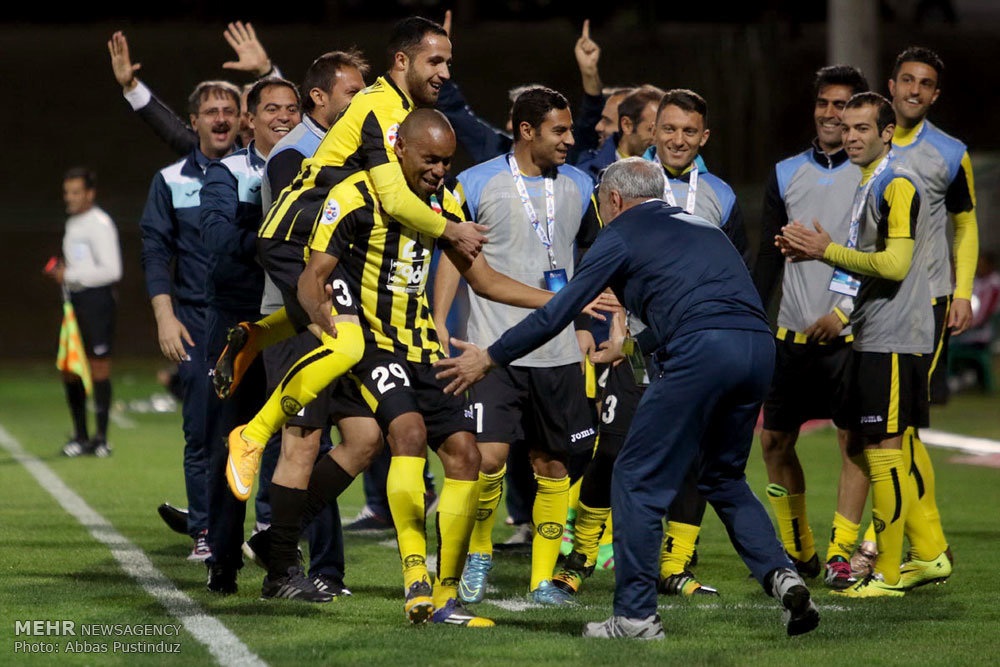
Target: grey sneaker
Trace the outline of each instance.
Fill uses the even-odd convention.
[[[583,637],[606,638],[632,638],[646,640],[663,640],[665,635],[659,615],[655,614],[643,619],[633,619],[622,616],[613,616],[602,622],[594,622],[586,624],[583,633]]]
[[[487,576],[492,568],[492,555],[480,553],[468,554],[459,585],[459,597],[463,602],[472,603],[480,602],[485,598]]]
[[[787,634],[791,636],[802,634],[812,631],[818,626],[820,619],[817,607],[812,600],[808,589],[800,575],[794,569],[780,568],[771,573],[770,578],[771,595],[781,603],[785,610],[782,619],[786,626]]]
[[[536,589],[531,592],[533,601],[541,604],[553,606],[570,606],[579,604],[572,594],[554,585],[552,580],[543,580]]]
[[[533,537],[533,526],[529,523],[525,523],[523,524],[517,524],[511,537],[504,542],[505,545],[530,545]]]

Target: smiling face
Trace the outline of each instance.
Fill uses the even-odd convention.
[[[910,61],[902,63],[894,79],[890,79],[889,86],[893,107],[899,122],[911,128],[919,123],[927,114],[931,106],[939,96],[938,75],[934,68],[923,62]]]
[[[403,51],[396,54],[396,63],[403,68],[407,90],[416,105],[422,107],[431,107],[436,104],[440,89],[444,82],[450,79],[450,68],[452,57],[452,49],[450,41],[447,37],[431,33],[427,33],[409,58]]]
[[[248,121],[253,129],[257,147],[260,152],[266,156],[280,139],[289,133],[301,120],[298,102],[294,93],[291,89],[283,85],[271,85],[261,91],[260,99],[255,113],[248,113]]]
[[[850,86],[838,84],[833,84],[823,87],[817,94],[814,107],[814,120],[818,142],[822,150],[828,153],[833,153],[841,148],[843,139],[842,118],[844,109],[852,94],[852,90]]]
[[[191,125],[198,135],[200,149],[208,158],[220,158],[229,153],[235,141],[239,127],[239,109],[237,100],[232,96],[220,91],[209,90],[201,99],[197,113],[190,116]]]
[[[622,134],[621,147],[625,156],[641,156],[654,142],[656,134],[656,114],[658,102],[650,102],[643,110],[637,124],[633,124],[629,117],[621,117]]]
[[[696,111],[686,111],[673,104],[667,104],[658,115],[656,129],[656,140],[657,154],[661,163],[676,173],[681,173],[694,161],[700,149],[708,141],[709,131],[705,126],[705,118]]]
[[[875,105],[865,105],[844,110],[842,128],[843,144],[851,162],[861,167],[866,167],[882,156],[887,149],[887,144],[891,141],[894,128],[892,124],[887,125],[880,133],[877,127],[877,118],[878,110]]]
[[[452,157],[456,147],[456,139],[454,133],[437,126],[430,126],[419,132],[412,133],[412,136],[406,137],[401,134],[398,138],[394,148],[405,178],[411,190],[425,201],[442,187],[446,175],[450,167]]]
[[[569,149],[575,144],[572,132],[572,116],[569,109],[556,109],[552,108],[546,113],[541,124],[536,128],[531,127],[529,123],[521,122],[521,136],[530,140],[530,150],[533,163],[542,170],[548,169],[565,164]]]

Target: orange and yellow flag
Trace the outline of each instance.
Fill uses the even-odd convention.
[[[64,315],[60,331],[59,348],[56,365],[59,370],[75,374],[81,378],[88,396],[92,394],[92,382],[89,365],[80,331],[72,304],[68,298],[64,302]]]

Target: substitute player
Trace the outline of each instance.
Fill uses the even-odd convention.
[[[837,65],[821,68],[815,77],[813,115],[816,135],[809,149],[777,163],[770,173],[763,206],[761,243],[754,271],[754,281],[763,303],[767,304],[780,279],[782,292],[777,320],[776,364],[772,385],[763,408],[762,452],[768,475],[767,497],[776,516],[779,535],[802,576],[815,577],[822,571],[806,513],[805,478],[795,447],[801,425],[811,419],[831,419],[841,378],[853,338],[848,320],[854,306],[851,297],[828,290],[834,267],[818,262],[787,264],[773,239],[790,220],[818,221],[834,239],[847,239],[851,220],[851,202],[861,178],[860,169],[850,162],[843,145],[842,112],[852,95],[869,90],[864,76],[853,66]],[[842,462],[837,508],[827,560],[826,583],[835,588],[843,588],[854,582],[848,561],[855,544],[868,486],[863,473],[846,454],[847,431],[838,431]]]
[[[511,444],[523,440],[527,443],[537,486],[532,515],[534,527],[530,589],[534,600],[546,604],[569,604],[575,600],[551,583],[566,519],[570,481],[566,464],[571,456],[593,449],[594,428],[580,367],[581,352],[572,329],[567,328],[548,344],[477,387],[472,408],[480,427],[477,438],[483,457],[478,515],[461,587],[462,599],[473,603],[483,600],[487,575],[492,566],[492,530]],[[556,291],[572,276],[575,248],[581,251],[590,246],[600,227],[592,195],[592,180],[581,171],[564,163],[573,143],[572,118],[565,97],[553,90],[537,86],[522,93],[514,103],[512,115],[515,132],[514,150],[458,174],[459,193],[469,217],[487,225],[490,243],[483,249],[487,259],[497,270],[523,282]],[[490,302],[470,293],[469,338],[486,346],[526,314],[526,310]],[[444,321],[458,285],[458,271],[442,258],[435,281],[435,317]]]
[[[900,578],[904,530],[910,511],[917,511],[915,479],[905,470],[902,448],[905,430],[927,424],[928,415],[927,376],[929,357],[934,348],[934,325],[928,277],[932,236],[919,178],[899,162],[890,151],[895,119],[891,103],[880,95],[871,92],[854,95],[843,112],[844,144],[852,162],[862,168],[862,180],[857,190],[847,246],[834,243],[818,222],[812,230],[795,221],[785,227],[778,240],[784,253],[794,260],[818,259],[838,267],[831,280],[831,288],[845,294],[857,293],[852,321],[855,338],[844,381],[842,399],[833,417],[837,426],[850,431],[848,451],[858,462],[871,482],[873,522],[880,556],[873,574],[836,593],[850,597],[903,596],[906,585]],[[917,559],[933,562],[936,570],[946,577],[952,567],[943,552],[931,553],[936,546],[925,525],[916,525],[910,540]]]
[[[88,437],[85,387],[79,376],[64,372],[63,377],[66,396],[74,426],[74,436],[62,449],[63,454],[70,457],[90,454],[102,457],[110,455],[111,449],[107,441],[107,431],[111,402],[111,358],[117,307],[117,299],[114,286],[122,277],[122,263],[117,228],[106,212],[96,205],[96,174],[88,168],[79,167],[68,170],[63,179],[63,197],[68,215],[62,245],[62,260],[47,274],[68,292],[81,332],[93,383],[96,423],[94,439]]]

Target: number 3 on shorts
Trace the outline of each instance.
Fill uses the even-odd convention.
[[[333,291],[333,296],[337,303],[342,306],[349,307],[353,305],[353,301],[348,287],[346,283],[343,279],[336,279],[331,284]]]
[[[398,363],[390,363],[386,365],[375,367],[371,372],[371,379],[376,382],[376,387],[380,395],[384,395],[397,386],[397,382],[391,378],[395,377],[402,381],[403,386],[410,386],[410,381],[403,367]]]

